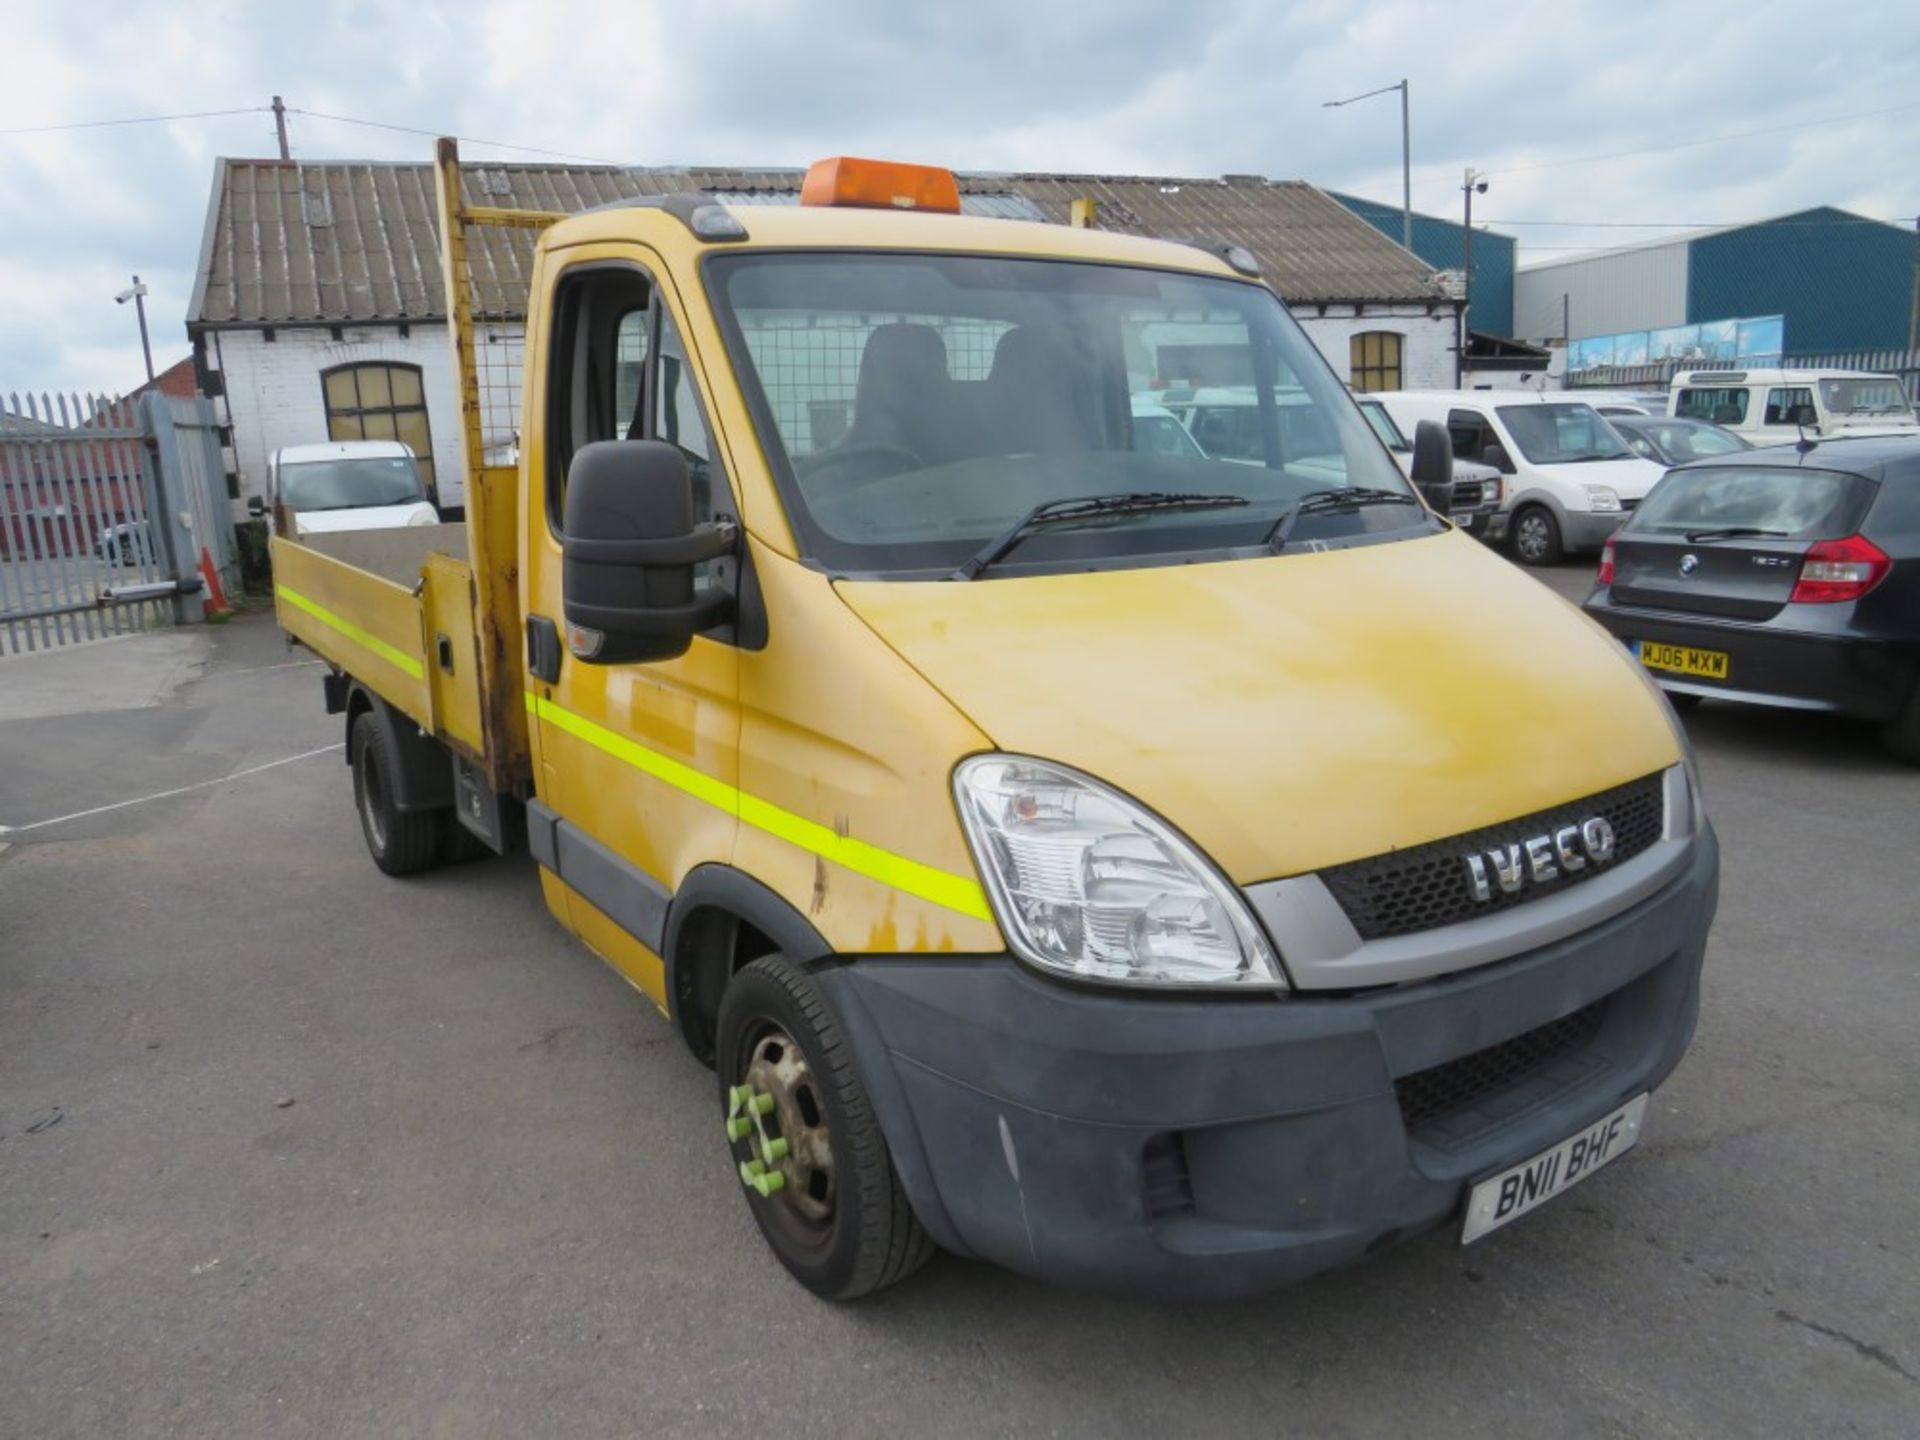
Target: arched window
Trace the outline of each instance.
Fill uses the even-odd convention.
[[[1374,331],[1355,334],[1350,338],[1350,382],[1355,391],[1391,391],[1402,389],[1402,335],[1395,332]]]
[[[336,440],[384,439],[404,442],[416,456],[422,477],[431,492],[437,494],[429,420],[424,400],[421,369],[417,366],[384,361],[336,367],[321,374],[329,438]]]

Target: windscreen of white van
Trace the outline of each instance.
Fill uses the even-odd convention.
[[[402,456],[327,459],[280,466],[280,503],[302,513],[388,506],[423,501],[428,497],[413,459]]]

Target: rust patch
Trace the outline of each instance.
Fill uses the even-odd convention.
[[[827,889],[827,876],[824,860],[816,855],[814,862],[814,882],[810,909],[812,914],[818,914],[824,907]]]

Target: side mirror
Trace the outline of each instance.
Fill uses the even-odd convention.
[[[733,596],[717,589],[695,597],[694,565],[734,552],[739,534],[733,522],[694,524],[691,478],[686,458],[676,446],[655,439],[592,442],[577,451],[569,467],[564,507],[563,596],[569,648],[578,660],[598,664],[662,661],[684,654],[694,636],[727,618]]]
[[[1789,408],[1787,423],[1810,429],[1818,429],[1818,414],[1816,406],[1809,403],[1800,403]]]
[[[263,497],[259,495],[252,495],[248,497],[246,509],[249,515],[255,518],[264,518],[268,512],[267,506]]]
[[[1452,446],[1447,429],[1436,421],[1422,419],[1415,427],[1411,473],[1414,484],[1430,508],[1443,517],[1450,513],[1454,494]]]
[[[1483,463],[1498,469],[1502,474],[1511,475],[1515,473],[1513,464],[1503,445],[1497,442],[1490,442],[1483,447],[1481,459]]]

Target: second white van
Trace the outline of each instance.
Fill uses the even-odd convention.
[[[1410,432],[1424,419],[1445,425],[1456,458],[1490,464],[1507,478],[1505,500],[1489,531],[1490,538],[1507,538],[1517,559],[1528,565],[1552,565],[1569,553],[1596,552],[1665,472],[1662,467],[1635,456],[1595,408],[1562,392],[1482,391],[1403,391],[1375,393],[1401,429]]]

